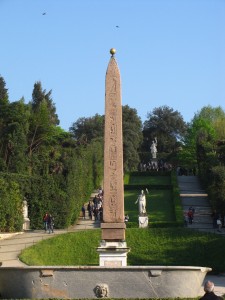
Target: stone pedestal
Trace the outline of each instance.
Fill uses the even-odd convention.
[[[24,218],[23,229],[24,230],[29,230],[30,228],[30,219],[28,218]]]
[[[128,248],[126,243],[125,241],[117,242],[110,242],[102,240],[100,244],[100,247],[97,248],[97,252],[99,252],[99,266],[112,267],[118,267],[127,266],[127,253],[129,252],[130,248]]]
[[[139,216],[139,228],[148,228],[148,216]]]

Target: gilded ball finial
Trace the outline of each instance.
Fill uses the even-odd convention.
[[[111,48],[110,50],[110,54],[113,56],[116,52],[116,49],[115,48]]]

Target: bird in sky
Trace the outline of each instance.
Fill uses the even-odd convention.
[[[46,15],[46,12],[43,12],[42,15]]]
[[[116,24],[116,28],[119,28],[118,24],[117,26]]]

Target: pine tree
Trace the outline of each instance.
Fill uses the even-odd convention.
[[[0,105],[7,104],[9,103],[8,98],[8,89],[6,89],[6,84],[3,77],[0,76]]]
[[[56,108],[51,97],[51,95],[52,91],[46,92],[46,90],[43,90],[42,87],[41,82],[39,81],[34,84],[34,89],[33,89],[31,105],[32,105],[32,109],[34,112],[38,110],[40,106],[43,101],[46,101],[49,114],[49,122],[53,125],[58,125],[59,123],[58,115],[56,113]]]

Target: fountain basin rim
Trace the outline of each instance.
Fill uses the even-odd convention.
[[[13,266],[3,267],[5,266],[0,267],[1,269],[20,270],[50,270],[48,269],[55,270],[108,270],[110,269],[123,271],[138,270],[159,270],[169,271],[187,270],[185,271],[192,270],[198,270],[202,272],[208,272],[212,271],[212,268],[208,267],[192,266],[157,266],[127,266],[115,267],[95,266],[87,266],[83,265],[81,266]]]

